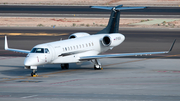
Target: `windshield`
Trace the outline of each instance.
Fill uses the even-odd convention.
[[[31,53],[48,53],[49,54],[50,53],[48,49],[49,48],[33,48],[31,51]]]
[[[33,48],[31,51],[31,53],[44,53],[44,48]]]

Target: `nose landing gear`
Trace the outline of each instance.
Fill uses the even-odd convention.
[[[37,77],[38,75],[36,71],[37,71],[37,69],[33,69],[33,72],[31,74],[32,77]]]
[[[32,69],[33,71],[31,74],[32,77],[37,77],[38,76],[36,70],[37,72],[37,66],[25,66],[24,69]]]

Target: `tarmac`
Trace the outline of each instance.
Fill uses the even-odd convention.
[[[0,101],[32,101],[36,100],[41,101],[93,101],[91,100],[100,101],[180,101],[180,59],[173,59],[153,58],[114,58],[100,59],[103,66],[103,70],[93,70],[93,63],[87,62],[80,64],[70,64],[70,70],[61,70],[60,65],[56,64],[40,66],[38,68],[38,77],[30,77],[31,70],[23,69],[23,65],[24,57],[4,57],[0,56]]]
[[[103,70],[94,70],[92,62],[87,62],[80,64],[70,64],[70,70],[63,70],[60,68],[60,64],[51,64],[42,66],[38,66],[38,77],[31,77],[30,74],[33,71],[25,69],[23,64],[26,54],[23,55],[12,52],[6,51],[4,49],[4,35],[0,35],[0,101],[32,101],[36,100],[41,101],[93,101],[91,100],[100,101],[180,101],[180,67],[179,40],[179,29],[120,29],[120,33],[122,33],[126,36],[126,40],[123,44],[116,47],[112,50],[106,53],[120,53],[137,52],[160,51],[168,51],[174,39],[177,39],[176,43],[172,51],[168,54],[139,57],[113,58],[99,59],[103,66]],[[26,49],[30,50],[34,45],[42,43],[54,41],[62,39],[66,39],[71,34],[75,32],[81,32],[79,31],[87,32],[92,34],[97,32],[101,29],[89,28],[76,28],[72,29],[64,28],[45,29],[35,28],[28,29],[16,28],[18,29],[1,28],[1,33],[12,34],[16,36],[8,35],[9,48]],[[33,36],[32,32],[38,34],[37,36]],[[29,36],[24,35],[26,32]],[[52,34],[56,36],[48,36]]]

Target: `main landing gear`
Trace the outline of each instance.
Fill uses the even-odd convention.
[[[37,77],[38,76],[36,70],[37,72],[37,69],[33,69],[33,72],[31,74],[32,77]]]
[[[69,69],[69,64],[61,64],[61,68],[64,69]]]
[[[102,66],[99,60],[97,59],[95,59],[94,62],[94,69],[97,70],[101,70],[102,68]]]

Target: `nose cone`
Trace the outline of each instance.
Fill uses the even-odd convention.
[[[41,65],[46,63],[41,59],[41,56],[35,53],[30,53],[26,58],[24,61],[24,65],[27,66],[36,66]]]
[[[27,66],[31,66],[35,64],[36,63],[35,58],[30,57],[26,57],[25,62],[24,60],[24,65]]]

